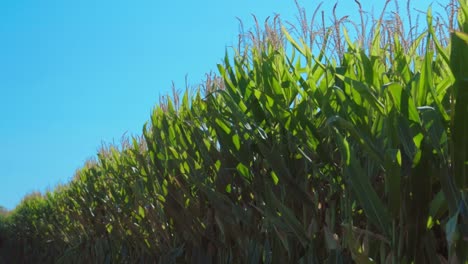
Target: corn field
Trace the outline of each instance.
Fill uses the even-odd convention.
[[[103,146],[96,159],[86,163],[69,183],[44,194],[37,193],[27,196],[12,212],[0,217],[0,256],[12,263],[334,263],[468,263],[468,1],[451,2],[452,17],[441,22],[428,8],[424,31],[405,33],[397,19],[385,20],[383,14],[371,29],[357,29],[357,37],[353,39],[345,20],[334,17],[334,24],[315,31],[304,22],[299,29],[286,27],[277,17],[243,38],[233,55],[227,53],[217,75],[211,74],[200,88],[165,98],[155,108],[140,137],[127,138],[119,145]]]

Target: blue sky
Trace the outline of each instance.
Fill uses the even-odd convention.
[[[159,102],[159,96],[170,93],[172,80],[178,89],[184,89],[186,74],[190,86],[201,82],[205,74],[216,69],[216,64],[221,62],[226,49],[236,45],[239,26],[236,16],[242,19],[247,29],[253,25],[251,14],[255,14],[261,22],[268,16],[279,13],[283,20],[295,21],[297,13],[293,0],[283,1],[249,0],[227,1],[213,0],[183,1],[137,0],[133,1],[115,0],[90,0],[70,1],[48,0],[17,0],[13,1],[0,1],[0,139],[0,205],[13,209],[27,193],[52,189],[58,184],[68,182],[89,157],[94,157],[102,142],[119,142],[123,134],[140,135],[143,124],[149,119],[152,108]],[[354,1],[341,1],[338,7],[339,14],[357,13]],[[378,11],[384,1],[361,0],[367,10],[374,4]],[[299,1],[311,15],[316,1]],[[322,6],[328,18],[333,2],[328,2]],[[412,6],[425,10],[428,5],[419,3]]]

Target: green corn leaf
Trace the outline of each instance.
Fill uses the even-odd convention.
[[[384,106],[382,102],[380,102],[378,98],[374,95],[371,89],[364,83],[339,74],[337,74],[337,77],[341,80],[350,85],[352,89],[354,89],[365,98],[370,105],[376,110],[382,114],[383,114],[384,110]]]
[[[387,89],[393,102],[394,107],[406,118],[416,123],[420,123],[419,115],[415,104],[412,98],[402,86],[398,83],[392,83],[387,86]]]
[[[240,144],[240,139],[239,135],[235,134],[232,137],[232,141],[236,150],[239,151],[241,147],[240,145],[241,143]]]
[[[433,219],[435,220],[440,219],[447,210],[447,202],[445,197],[443,191],[439,191],[435,196],[431,202],[430,204],[429,211],[429,216]]]
[[[353,150],[349,145],[348,141],[336,131],[335,136],[342,156],[342,160],[347,162],[343,164],[345,176],[349,179],[350,184],[360,204],[363,208],[370,222],[377,226],[382,233],[390,237],[391,231],[390,219],[391,219],[389,212],[380,199],[370,183],[369,178],[359,164],[359,160],[356,160],[356,154],[351,150]]]
[[[138,209],[138,214],[143,218],[145,218],[145,211],[143,207],[141,206],[139,206]]]
[[[295,49],[299,51],[302,55],[306,56],[307,54],[305,50],[294,40],[287,30],[283,27],[282,28],[282,32],[290,43],[292,44]]]
[[[455,113],[453,123],[453,144],[454,150],[453,155],[455,167],[455,181],[458,187],[465,190],[468,189],[468,165],[464,162],[468,161],[468,133],[468,61],[468,42],[464,39],[468,39],[467,32],[458,33],[452,34],[452,44],[451,63],[451,67],[455,77],[454,93],[456,105],[455,106]]]

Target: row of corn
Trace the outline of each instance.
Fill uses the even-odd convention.
[[[419,263],[468,263],[468,20],[468,5],[462,0],[459,15],[460,30],[451,34],[450,44],[440,44],[429,8],[426,30],[404,48],[401,34],[381,24],[375,26],[369,47],[351,40],[344,26],[338,31],[346,49],[335,61],[329,45],[337,31],[324,31],[317,55],[302,37],[293,37],[291,31],[266,26],[265,35],[254,38],[232,57],[228,57],[218,66],[219,77],[208,78],[204,88],[163,101],[154,110],[149,123],[144,126],[142,136],[129,139],[118,146],[103,147],[96,161],[89,161],[68,184],[48,193],[30,195],[12,212],[0,221],[3,258],[18,262],[35,263]]]

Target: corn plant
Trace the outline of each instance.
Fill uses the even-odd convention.
[[[407,39],[397,19],[385,23],[383,12],[367,37],[364,22],[357,41],[352,40],[345,19],[334,18],[334,24],[328,27],[323,24],[320,36],[302,20],[301,31],[287,30],[277,17],[261,31],[257,21],[257,29],[232,56],[227,53],[223,62],[218,65],[219,76],[208,75],[204,87],[162,99],[143,128],[142,136],[124,139],[120,146],[103,146],[96,160],[88,161],[70,183],[44,195],[38,194],[28,197],[0,223],[2,237],[7,237],[9,252],[16,262],[101,263],[439,263],[463,263],[468,261],[467,166],[468,95],[465,66],[468,56],[468,4],[463,0],[458,14],[459,30],[451,33],[450,42],[439,32],[440,24],[435,22],[430,7],[426,17],[427,30],[418,33],[412,32]]]

